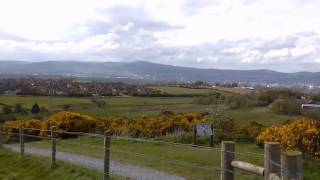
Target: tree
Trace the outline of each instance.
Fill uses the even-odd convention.
[[[40,112],[40,108],[38,104],[36,103],[32,106],[31,111],[31,113],[34,114],[36,114]]]
[[[247,97],[243,96],[231,95],[233,96],[228,96],[226,99],[225,104],[226,104],[228,108],[233,109],[238,109],[243,108],[248,106],[248,101]]]
[[[300,114],[301,112],[301,108],[297,100],[290,98],[280,98],[276,100],[271,104],[271,109],[274,113],[283,114]]]
[[[194,84],[194,86],[200,86],[205,85],[205,82],[203,81],[197,80],[199,81],[195,81]]]

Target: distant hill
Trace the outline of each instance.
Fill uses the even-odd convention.
[[[123,78],[153,81],[189,81],[202,80],[210,82],[224,82],[222,81],[237,82],[276,83],[286,84],[293,83],[311,83],[320,84],[320,73],[307,72],[289,73],[284,73],[268,70],[232,70],[210,69],[204,69],[185,67],[166,65],[140,61],[126,63],[122,62],[86,62],[64,61],[31,62],[14,61],[0,61],[0,74],[41,75],[70,76],[100,78]]]

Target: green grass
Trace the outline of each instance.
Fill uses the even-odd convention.
[[[14,105],[18,103],[22,104],[22,106],[26,108],[30,108],[34,103],[38,103],[41,106],[48,106],[49,104],[54,107],[56,106],[60,106],[68,104],[73,105],[93,105],[90,97],[83,97],[85,98],[80,97],[74,98],[76,97],[53,97],[31,96],[0,96],[0,102],[9,105]],[[98,100],[105,101],[107,106],[128,106],[151,105],[156,105],[163,104],[161,105],[176,104],[191,103],[193,98],[186,98],[172,97],[168,98],[164,97],[151,97],[153,98],[147,97],[100,97],[96,99]]]
[[[111,146],[111,159],[116,161],[148,167],[164,171],[170,173],[178,174],[189,179],[219,179],[220,173],[214,169],[220,165],[220,154],[219,145],[216,146],[217,149],[210,150],[202,148],[195,148],[190,146],[186,146],[151,142],[143,142],[128,140],[113,139]],[[68,152],[79,154],[101,158],[103,157],[103,140],[98,138],[88,137],[82,137],[80,138],[64,140],[59,140],[57,150]],[[304,171],[305,179],[309,179],[311,180],[320,178],[320,162],[315,160],[309,160],[304,162]],[[236,143],[236,152],[241,153],[253,152],[254,153],[263,154],[263,150],[255,145],[250,143]],[[236,154],[236,160],[246,161],[263,167],[263,156],[259,155],[255,156],[249,155]],[[261,179],[263,178],[236,170],[236,179],[245,180],[250,180]],[[30,143],[27,146],[42,148],[50,148],[50,141],[41,141]]]
[[[113,139],[111,147],[111,159],[124,163],[134,164],[136,165],[148,167],[164,171],[170,173],[178,174],[189,179],[218,179],[220,174],[219,171],[214,170],[220,165],[220,153],[219,149],[211,150],[200,148],[194,148],[190,146],[178,146],[159,143],[141,142],[125,140]],[[66,140],[59,140],[57,149],[60,151],[70,152],[94,157],[103,158],[103,140],[98,138],[93,138],[83,137],[79,138]],[[263,151],[252,144],[237,144],[237,151],[242,152],[260,152]],[[41,141],[30,143],[26,146],[42,148],[50,148],[50,141]],[[238,159],[243,160],[262,165],[262,161],[257,158],[243,157],[238,157]],[[240,172],[236,172],[240,174],[238,179],[248,179],[248,176]],[[256,176],[249,175],[249,179],[256,179]],[[92,147],[87,145],[94,145]]]
[[[243,95],[251,93],[253,91],[251,91],[247,89],[238,88],[224,87],[214,87],[216,88],[212,88],[218,91],[224,92],[227,93],[241,94]]]
[[[91,180],[102,179],[104,173],[93,170],[77,166],[77,165],[70,164],[59,161],[57,166],[55,169],[51,169],[50,165],[50,161],[48,158],[38,157],[26,155],[22,157],[20,154],[9,151],[10,150],[0,149],[0,179],[3,180],[51,180],[55,179],[60,180]],[[112,179],[121,179],[116,177],[112,177]]]
[[[160,97],[101,97],[97,99],[106,102],[106,106],[102,108],[99,108],[92,103],[91,98],[82,98],[60,97],[50,98],[51,109],[52,111],[49,113],[42,114],[44,120],[45,119],[54,113],[63,110],[62,105],[67,104],[71,105],[70,111],[76,112],[97,117],[123,117],[134,118],[144,116],[156,116],[164,109],[176,112],[209,112],[216,106],[212,105],[204,105],[192,104],[192,97],[172,97],[168,98]],[[244,123],[248,123],[254,120],[265,125],[270,126],[276,124],[280,124],[288,120],[294,119],[298,116],[293,116],[274,114],[266,107],[257,107],[253,108],[247,108],[236,110],[228,110],[227,112],[230,117],[238,122]],[[40,106],[48,106],[49,97],[45,97],[15,96],[0,96],[0,103],[12,105],[20,102],[24,108],[29,108],[36,102],[40,104]],[[29,119],[33,118],[31,114],[27,115],[22,115],[16,114],[17,119]],[[166,87],[170,89],[175,87]],[[184,89],[193,90],[193,89],[184,88]]]
[[[160,90],[162,92],[166,93],[170,95],[198,95],[210,93],[215,92],[219,92],[223,94],[225,94],[228,92],[221,91],[216,89],[200,88],[199,89],[191,88],[176,87],[168,86],[153,86],[149,88],[151,88],[156,90]]]
[[[192,98],[178,97],[172,97],[168,98],[164,97],[102,97],[96,98],[100,101],[104,101],[106,104],[106,106],[102,108],[98,108],[94,103],[93,105],[91,98],[83,98],[61,97],[56,97],[48,98],[50,97],[28,96],[0,96],[0,103],[10,105],[14,105],[19,102],[25,108],[30,109],[33,104],[37,103],[41,106],[47,107],[50,102],[50,109],[51,113],[41,115],[46,118],[56,112],[63,110],[63,105],[67,104],[71,105],[70,111],[77,112],[97,117],[113,116],[117,117],[121,116],[125,116],[131,118],[139,116],[157,115],[163,109],[175,110],[187,104],[189,106],[197,106],[192,104]],[[30,115],[22,115],[16,114],[18,119],[29,119],[33,117]],[[140,110],[144,109],[144,111]]]
[[[296,116],[286,115],[276,114],[271,111],[270,111],[268,107],[257,107],[255,108],[248,108],[236,110],[228,110],[227,113],[230,117],[238,122],[244,123],[248,123],[252,121],[257,121],[255,122],[261,123],[267,126],[271,126],[273,125],[280,124],[288,120],[291,120],[299,117],[300,116]]]

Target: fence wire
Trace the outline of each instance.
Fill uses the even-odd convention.
[[[66,152],[72,152],[85,156],[97,158],[98,157],[101,161],[104,156],[104,151],[108,150],[111,154],[110,168],[111,166],[110,173],[104,173],[101,175],[118,176],[127,175],[133,177],[144,177],[143,173],[157,175],[167,177],[173,177],[177,179],[219,179],[221,172],[227,171],[236,175],[237,179],[262,179],[261,177],[237,170],[232,171],[218,167],[219,163],[219,159],[216,165],[204,162],[198,162],[194,160],[183,161],[180,157],[161,157],[166,153],[162,152],[155,155],[147,151],[149,150],[140,152],[130,149],[119,149],[120,145],[116,144],[112,144],[110,148],[104,146],[103,142],[104,138],[109,137],[115,140],[121,141],[136,142],[135,144],[141,145],[140,149],[144,149],[145,143],[149,143],[157,145],[165,145],[177,148],[181,151],[181,154],[189,152],[197,151],[194,155],[197,153],[210,153],[208,158],[220,157],[221,152],[233,153],[236,157],[241,156],[260,159],[263,160],[264,154],[252,152],[239,152],[223,151],[219,148],[178,143],[163,141],[156,141],[148,139],[140,139],[127,137],[113,136],[106,136],[101,134],[82,132],[73,132],[57,130],[53,131],[56,135],[56,144],[58,149],[57,153]],[[34,140],[43,141],[43,144],[47,143],[45,147],[50,147],[50,143],[52,139],[51,134],[52,130],[48,130],[33,128],[23,128],[24,132],[23,136],[25,139],[26,149],[28,153],[28,148],[41,147],[42,144]],[[8,143],[15,145],[19,142],[20,132],[8,132],[1,130],[1,145],[6,135],[7,144]],[[287,171],[287,167],[282,167],[281,164],[275,162],[269,159],[271,163],[281,168],[281,172]],[[88,166],[94,166],[99,170],[103,170],[103,161],[97,163],[97,164]],[[61,134],[71,135],[75,135],[76,138],[60,138]],[[12,129],[19,130],[21,127],[6,127]],[[117,166],[127,168],[126,170],[116,169]],[[40,132],[47,132],[45,136],[40,135]],[[14,136],[16,139],[10,141],[10,136]],[[40,131],[38,135],[34,135],[36,131]],[[86,138],[85,141],[81,141],[81,138]],[[126,163],[126,158],[131,163]],[[95,154],[87,154],[89,153],[97,153]],[[136,161],[135,157],[139,157]],[[144,162],[136,162],[141,160]],[[28,137],[33,139],[27,139]]]

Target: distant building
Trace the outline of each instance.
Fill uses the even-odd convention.
[[[309,101],[309,102],[302,104],[301,107],[303,109],[307,109],[320,108],[320,102],[314,101]]]

